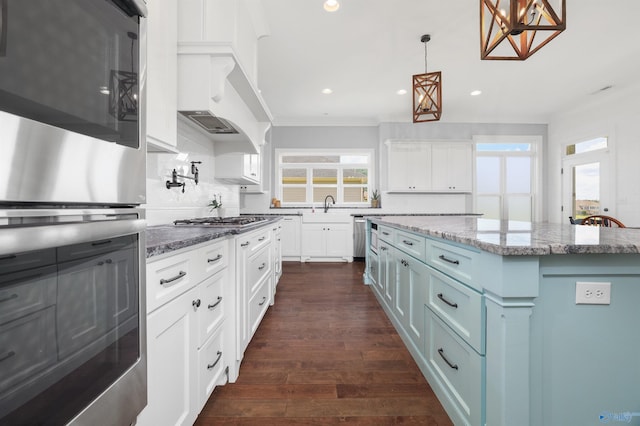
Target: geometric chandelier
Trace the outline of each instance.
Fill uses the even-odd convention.
[[[413,75],[413,123],[440,120],[442,112],[442,94],[441,71],[427,73],[427,44],[430,40],[430,35],[423,35],[420,40],[425,44],[425,74]]]
[[[525,60],[566,29],[566,0],[480,0],[481,60]]]

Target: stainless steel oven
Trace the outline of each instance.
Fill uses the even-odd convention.
[[[146,403],[145,219],[141,204],[146,202],[145,86],[146,58],[146,9],[144,0],[0,0],[0,425],[28,424],[131,425]]]

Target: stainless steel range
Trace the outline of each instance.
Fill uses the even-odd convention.
[[[207,217],[188,219],[178,220],[174,221],[174,225],[197,226],[219,226],[221,227],[226,226],[230,227],[247,226],[255,224],[266,220],[266,217],[254,216],[239,216],[235,217]]]

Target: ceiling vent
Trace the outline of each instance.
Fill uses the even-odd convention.
[[[214,115],[208,111],[178,111],[183,115],[200,126],[209,133],[214,134],[238,134],[239,132],[227,121]]]

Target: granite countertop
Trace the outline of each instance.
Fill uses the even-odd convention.
[[[640,253],[640,229],[620,228],[606,228],[578,225],[505,221],[466,216],[383,216],[373,220],[377,223],[394,226],[433,237],[469,245],[499,255],[538,255],[561,254],[607,254]]]
[[[266,220],[244,226],[214,226],[210,227],[193,225],[177,226],[171,224],[151,226],[147,227],[146,238],[146,257],[149,258],[201,243],[221,238],[230,235],[234,235],[252,231],[263,227],[278,220],[281,216],[265,216]]]

